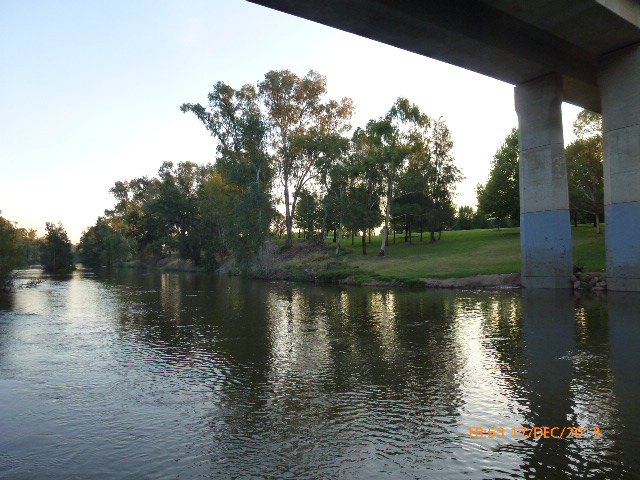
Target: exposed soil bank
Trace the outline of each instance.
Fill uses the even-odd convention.
[[[420,279],[426,288],[516,288],[521,287],[521,275],[518,273],[511,273],[509,274],[500,274],[480,275],[463,278],[437,279],[429,278],[424,278]]]

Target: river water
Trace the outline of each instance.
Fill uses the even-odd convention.
[[[142,273],[131,270],[96,273],[83,269],[66,278],[51,278],[34,288],[22,288],[0,297],[0,479],[158,479],[189,478],[250,479],[353,479],[640,478],[640,296],[609,293],[604,299],[576,300],[571,293],[547,291],[460,291],[388,290],[245,280],[193,274]],[[43,275],[39,270],[24,271],[21,282]]]

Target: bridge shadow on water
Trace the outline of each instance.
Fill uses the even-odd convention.
[[[565,291],[524,289],[522,293],[523,332],[529,397],[529,411],[526,419],[531,427],[538,427],[524,454],[522,468],[527,478],[566,478],[572,474],[577,478],[640,478],[640,447],[637,441],[640,423],[640,294],[609,292],[604,299],[577,299]],[[544,427],[558,429],[545,431]]]

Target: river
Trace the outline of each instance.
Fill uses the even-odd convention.
[[[640,295],[611,293],[600,299],[576,299],[569,291],[440,291],[380,289],[246,280],[197,274],[142,273],[132,270],[96,272],[82,269],[67,277],[51,278],[36,270],[23,271],[20,283],[42,276],[44,283],[0,296],[0,479],[162,479],[187,478],[246,479],[418,479],[573,478],[616,479],[640,478]]]

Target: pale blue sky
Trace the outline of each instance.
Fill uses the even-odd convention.
[[[311,67],[327,77],[330,98],[350,96],[356,105],[355,127],[384,114],[398,96],[406,96],[432,117],[443,117],[453,132],[456,162],[467,178],[459,187],[458,204],[475,204],[475,185],[485,180],[493,154],[517,121],[513,106],[513,88],[505,83],[240,0],[172,0],[99,2],[88,0],[0,0],[0,209],[4,217],[43,234],[45,221],[62,221],[73,241],[114,203],[108,191],[116,181],[156,173],[163,160],[213,162],[215,143],[193,115],[183,115],[178,108],[183,102],[204,102],[214,82],[223,81],[235,87],[259,81],[269,69],[289,69],[303,76]],[[578,109],[570,107],[564,121],[568,130]]]

